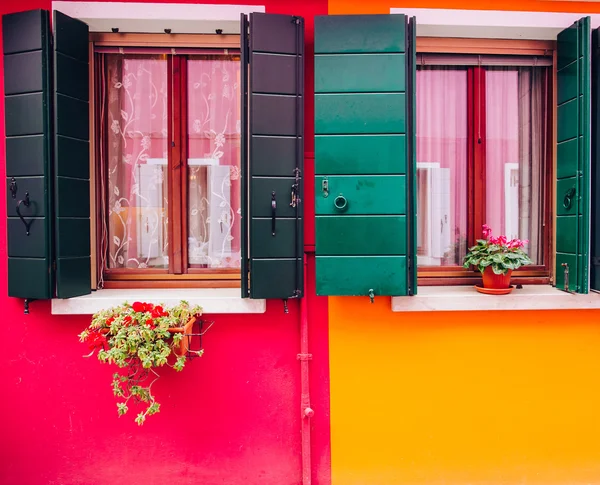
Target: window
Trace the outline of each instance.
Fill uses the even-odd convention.
[[[443,54],[419,54],[417,61],[417,219],[417,259],[420,284],[439,284],[439,278],[451,277],[458,283],[465,283],[476,274],[462,267],[462,260],[469,246],[480,237],[482,224],[488,224],[495,233],[529,240],[526,249],[534,264],[516,272],[515,276],[547,281],[551,256],[549,250],[550,231],[548,225],[550,174],[549,158],[551,126],[551,57],[447,55]]]
[[[240,56],[219,50],[153,49],[99,47],[96,52],[96,113],[100,140],[98,148],[100,270],[106,287],[124,280],[148,280],[184,278],[189,279],[239,281],[241,216],[240,155],[241,124],[240,97]]]

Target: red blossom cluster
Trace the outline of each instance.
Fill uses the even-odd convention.
[[[84,341],[88,346],[90,350],[93,350],[100,347],[104,348],[106,351],[107,345],[107,340],[105,335],[98,330],[90,331]]]
[[[164,311],[163,307],[159,305],[155,306],[151,303],[135,302],[132,305],[134,312],[143,313],[149,313],[150,317],[145,323],[149,328],[154,329],[156,328],[156,323],[155,325],[154,319],[166,316],[169,314]],[[125,318],[131,318],[130,316]]]
[[[497,237],[492,237],[492,229],[485,223],[482,228],[482,233],[483,237],[491,244],[508,247],[506,248],[511,249],[519,249],[524,247],[529,241],[527,240],[521,240],[517,238],[509,241],[506,236],[502,235]]]

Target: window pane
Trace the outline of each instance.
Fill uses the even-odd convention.
[[[542,236],[544,188],[544,163],[546,152],[547,115],[546,68],[525,67],[521,68],[495,68],[486,70],[486,222],[497,236],[503,234],[508,238],[517,238],[530,240],[526,250],[535,264],[542,264]]]
[[[167,207],[168,193],[167,152],[167,62],[164,56],[141,56],[105,55],[105,77],[104,81],[106,101],[102,117],[103,141],[102,146],[106,148],[108,167],[108,259],[107,264],[109,268],[168,268]]]
[[[190,267],[209,268],[240,268],[240,193],[240,66],[239,57],[225,56],[193,56],[188,61],[188,233],[188,257]]]
[[[419,266],[460,266],[467,249],[467,71],[464,69],[422,66],[417,72],[417,206],[418,210],[417,261]]]

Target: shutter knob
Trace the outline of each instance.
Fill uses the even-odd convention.
[[[334,199],[334,208],[340,212],[344,212],[346,211],[348,206],[348,202],[346,198],[341,194]]]

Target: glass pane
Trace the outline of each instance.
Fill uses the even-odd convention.
[[[188,61],[188,128],[187,132],[188,154],[188,256],[190,267],[205,268],[240,268],[240,218],[241,214],[240,197],[241,192],[240,181],[240,67],[239,56],[192,56]]]
[[[168,190],[167,157],[167,64],[165,56],[105,55],[106,112],[102,113],[104,136],[108,162],[108,268],[168,268],[167,210]]]
[[[486,70],[486,222],[491,228],[494,235],[506,235],[507,239],[518,238],[529,241],[525,248],[534,264],[543,264],[541,236],[542,237],[544,186],[544,163],[547,145],[547,113],[546,68],[526,67],[516,68],[495,68]]]
[[[467,249],[467,70],[458,68],[432,67],[422,66],[417,72],[417,204],[418,211],[417,238],[417,262],[419,266],[460,266]]]

